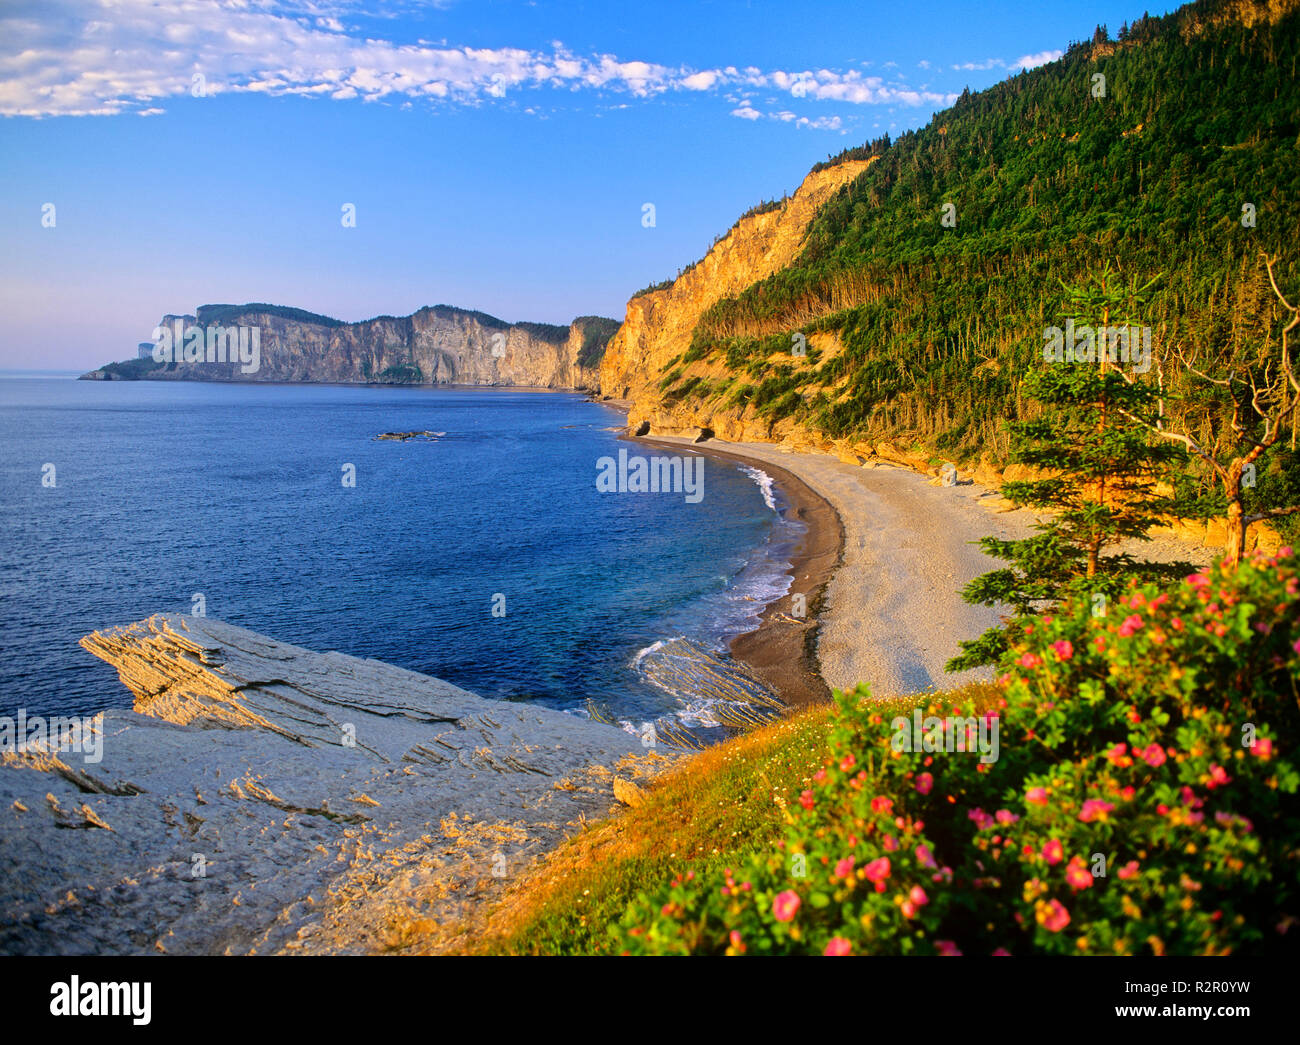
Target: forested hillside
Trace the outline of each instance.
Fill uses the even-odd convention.
[[[1125,282],[1154,283],[1135,322],[1151,328],[1154,366],[1141,380],[1162,381],[1173,394],[1168,408],[1193,432],[1209,433],[1225,421],[1199,397],[1179,398],[1187,383],[1179,352],[1202,359],[1276,356],[1281,314],[1262,260],[1276,255],[1276,279],[1293,301],[1300,291],[1300,5],[1294,0],[1258,2],[1199,1],[1161,19],[1148,18],[1071,46],[1060,60],[962,98],[920,130],[849,151],[829,163],[877,157],[874,163],[819,208],[795,263],[706,309],[686,350],[663,377],[664,399],[774,424],[786,418],[828,438],[888,438],[960,460],[1006,457],[1005,421],[1026,418],[1037,409],[1020,388],[1030,368],[1041,366],[1045,329],[1067,319],[1066,289],[1109,264]],[[1294,438],[1289,435],[1264,459],[1258,496],[1267,499],[1295,482]]]

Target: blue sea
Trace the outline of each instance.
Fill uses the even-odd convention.
[[[663,672],[647,672],[647,652],[679,636],[702,649],[723,652],[730,638],[753,628],[764,605],[787,590],[786,566],[802,525],[782,518],[780,493],[763,472],[707,458],[702,499],[690,504],[682,493],[600,493],[595,482],[602,456],[666,453],[620,439],[622,414],[575,394],[498,389],[108,382],[0,373],[0,712],[86,714],[131,703],[114,670],[78,648],[81,635],[165,611],[193,612],[200,596],[205,614],[305,647],[376,658],[447,680],[490,698],[533,701],[583,714],[591,703],[632,728],[664,718],[707,728],[713,721],[709,695],[663,685]],[[375,440],[378,433],[415,430],[437,434],[405,442]]]

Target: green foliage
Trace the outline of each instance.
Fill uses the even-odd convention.
[[[374,378],[376,383],[399,384],[418,384],[423,382],[422,370],[415,364],[406,364],[394,364],[387,367]]]
[[[865,688],[837,696],[837,719],[824,765],[789,812],[785,836],[776,846],[642,893],[610,932],[617,949],[635,953],[1108,954],[1282,954],[1300,911],[1296,840],[1300,835],[1300,766],[1294,741],[1300,733],[1300,578],[1293,552],[1172,584],[1133,586],[1100,617],[1087,600],[1067,603],[1055,615],[1028,624],[1004,659],[998,711],[929,704],[918,737],[908,719],[883,716]]]
[[[244,305],[222,304],[210,304],[197,307],[195,319],[198,325],[236,325],[250,314],[265,314],[292,321],[327,327],[337,327],[345,325],[343,321],[297,308],[261,303],[249,303]]]
[[[1289,286],[1300,276],[1294,241],[1300,222],[1300,166],[1295,160],[1300,124],[1300,14],[1292,12],[1273,25],[1217,17],[1225,5],[1200,3],[1163,18],[1142,19],[1115,43],[1079,44],[1058,61],[964,96],[921,130],[842,154],[831,162],[880,157],[819,209],[794,264],[709,308],[695,332],[691,352],[696,358],[729,352],[738,337],[763,338],[800,329],[835,331],[844,351],[804,377],[809,401],[825,390],[824,407],[807,422],[832,436],[919,440],[960,462],[986,453],[1000,462],[1008,451],[1002,422],[1032,417],[1021,383],[1036,364],[1042,331],[1068,316],[1071,302],[1063,289],[1110,260],[1128,277],[1165,273],[1137,320],[1152,329],[1157,368],[1178,348],[1197,345],[1212,353],[1266,337],[1277,311],[1259,292],[1258,251],[1286,255],[1277,274]],[[939,218],[945,201],[957,206],[957,226],[945,229]],[[1246,229],[1239,221],[1247,201],[1258,210],[1257,227]],[[1095,72],[1106,76],[1107,96],[1096,99],[1089,89]],[[1167,369],[1167,391],[1183,391],[1184,379]],[[735,371],[752,361],[729,358]],[[1201,413],[1199,425],[1219,423]]]
[[[965,602],[1013,609],[1009,625],[995,627],[975,640],[961,641],[962,654],[948,663],[948,670],[961,670],[995,662],[1006,647],[1007,633],[1019,631],[1027,617],[1053,602],[1072,596],[1110,595],[1129,578],[1187,573],[1188,564],[1145,564],[1126,554],[1106,554],[1107,549],[1126,540],[1147,540],[1147,530],[1165,516],[1187,512],[1186,503],[1156,493],[1157,483],[1186,463],[1186,453],[1180,445],[1154,440],[1143,422],[1153,419],[1158,390],[1133,378],[1121,365],[1108,360],[1109,345],[1094,344],[1097,361],[1075,360],[1073,346],[1062,346],[1062,360],[1041,362],[1024,383],[1024,393],[1044,407],[1036,418],[1011,423],[1011,462],[1034,468],[1041,478],[1006,482],[1000,491],[1012,504],[1046,511],[1035,536],[1019,540],[983,539],[984,552],[1012,564],[976,578],[962,591]],[[1126,325],[1142,304],[1145,289],[1119,286],[1106,271],[1081,286],[1068,289],[1072,318],[1091,331]]]
[[[572,321],[581,328],[582,336],[582,344],[577,355],[577,364],[588,369],[594,369],[599,366],[609,342],[621,325],[617,320],[595,316],[581,316]]]

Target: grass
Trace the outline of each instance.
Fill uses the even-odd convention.
[[[787,804],[794,802],[823,763],[833,708],[828,705],[805,709],[688,757],[657,779],[636,808],[624,808],[586,828],[532,866],[510,885],[504,896],[471,916],[480,924],[453,929],[478,954],[601,954],[612,948],[606,927],[620,921],[629,902],[642,892],[656,890],[675,875],[693,870],[700,875],[777,841],[785,829]],[[933,695],[925,693],[879,701],[882,715],[906,715]],[[977,683],[946,693],[956,703],[972,696],[981,707],[990,705],[997,691],[991,684]]]

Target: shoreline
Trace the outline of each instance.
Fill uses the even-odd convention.
[[[757,628],[733,638],[729,645],[731,655],[756,672],[791,709],[829,703],[832,695],[821,674],[817,650],[818,614],[828,584],[842,561],[845,535],[843,522],[835,505],[792,472],[773,463],[706,444],[698,444],[661,437],[625,437],[643,445],[678,451],[685,445],[703,456],[740,463],[767,473],[778,486],[787,505],[781,515],[803,522],[805,530],[784,574],[791,578],[790,590],[763,608]],[[806,596],[806,612],[802,620],[792,615],[793,595]]]
[[[759,627],[731,642],[732,653],[771,683],[790,708],[827,701],[831,691],[868,683],[877,699],[947,689],[994,677],[991,667],[950,674],[943,669],[963,639],[973,639],[1000,620],[998,609],[966,603],[959,593],[969,581],[1004,564],[984,554],[976,542],[988,535],[1014,540],[1032,534],[1036,516],[1030,509],[1010,509],[996,492],[963,477],[951,488],[917,471],[890,463],[850,464],[833,455],[796,451],[771,443],[694,442],[690,436],[623,437],[676,452],[686,450],[759,468],[772,476],[798,518],[809,525],[802,545],[791,559],[792,591],[764,609]],[[1147,543],[1131,542],[1122,549],[1156,562],[1184,558],[1198,565],[1207,551],[1177,537],[1155,537]],[[807,619],[798,622],[789,615],[791,595],[798,590],[808,594]]]

